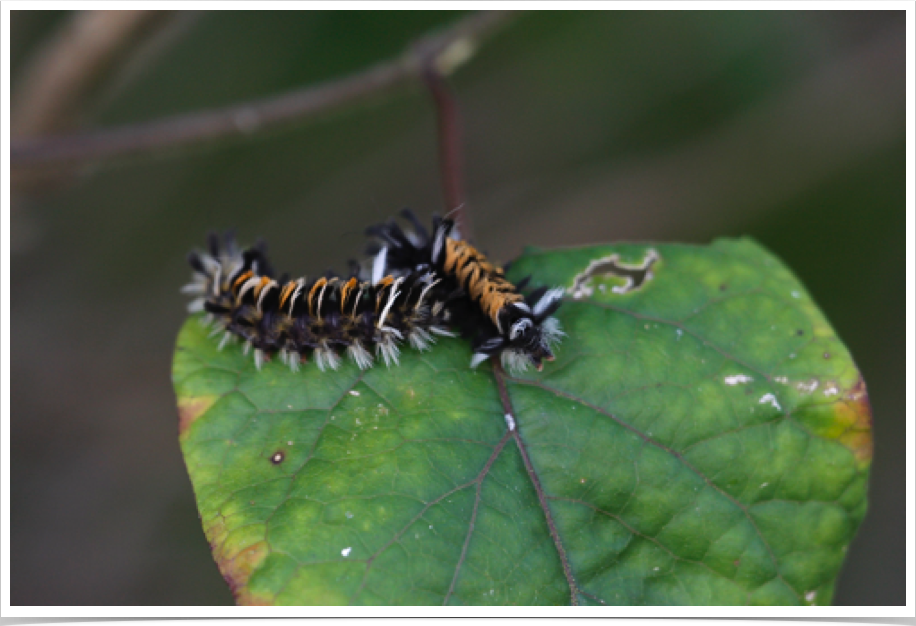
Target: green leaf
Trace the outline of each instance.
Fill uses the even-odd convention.
[[[849,354],[798,281],[781,263],[750,240],[721,240],[708,247],[680,245],[618,245],[547,251],[530,249],[513,265],[510,277],[533,276],[532,285],[577,286],[557,314],[568,335],[544,370],[513,380],[488,363],[472,371],[468,344],[448,338],[424,354],[405,347],[400,367],[377,366],[362,373],[350,362],[336,372],[321,372],[311,363],[295,374],[273,361],[258,372],[236,343],[221,351],[197,318],[187,321],[179,338],[173,373],[180,413],[180,439],[206,534],[220,570],[242,604],[828,604],[846,549],[864,515],[871,449],[870,412],[864,384]],[[617,264],[639,265],[651,256],[659,256],[644,283],[627,292],[625,279],[605,272],[610,254],[618,254]],[[582,272],[601,258],[595,275],[583,281]],[[517,429],[509,430],[506,414],[513,414]]]

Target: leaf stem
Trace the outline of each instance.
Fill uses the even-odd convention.
[[[574,607],[579,605],[578,588],[566,553],[550,510],[546,494],[531,461],[526,448],[520,436],[518,421],[515,416],[505,382],[505,373],[497,359],[492,359],[493,370],[504,411],[514,419],[515,427],[511,432],[522,457],[527,472],[536,492],[549,529],[550,534],[560,559],[564,574],[570,589],[570,602]]]

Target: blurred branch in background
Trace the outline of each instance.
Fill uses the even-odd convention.
[[[15,90],[11,105],[11,132],[13,144],[32,141],[32,137],[64,132],[82,125],[88,116],[91,104],[110,82],[144,54],[143,50],[164,31],[168,31],[181,13],[170,11],[76,11],[33,56],[24,69]],[[14,215],[12,244],[13,252],[25,251],[37,241],[39,228],[24,210],[33,196],[41,195],[69,180],[70,171],[60,168],[52,170],[14,170],[12,178],[14,190],[11,206]]]
[[[454,95],[449,88],[443,72],[434,65],[430,64],[425,69],[423,77],[436,105],[438,124],[438,139],[440,174],[446,211],[454,212],[454,218],[464,237],[469,237],[471,230],[469,216],[465,208],[462,137],[458,107]]]
[[[88,11],[75,14],[34,57],[27,68],[11,107],[11,134],[17,139],[66,130],[76,125],[89,95],[120,63],[130,50],[168,21],[173,12],[167,11]]]
[[[275,128],[341,106],[349,104],[421,78],[426,68],[434,67],[443,74],[450,72],[469,59],[476,43],[510,18],[511,12],[481,12],[470,15],[446,30],[426,37],[410,46],[401,58],[385,62],[343,79],[265,99],[240,104],[225,108],[175,116],[155,121],[95,131],[45,137],[13,139],[11,150],[11,164],[14,169],[67,165],[159,150],[230,137],[242,136]],[[121,26],[123,33],[131,32],[126,26]]]

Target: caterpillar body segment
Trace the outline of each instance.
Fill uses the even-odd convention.
[[[242,339],[246,352],[252,348],[257,368],[274,355],[295,371],[310,353],[321,370],[340,367],[342,353],[364,370],[380,359],[387,365],[397,364],[401,346],[405,341],[416,350],[427,350],[438,335],[452,335],[448,328],[451,313],[445,286],[435,272],[427,270],[380,276],[377,281],[359,279],[356,274],[347,277],[327,276],[310,281],[305,278],[275,280],[263,245],[241,251],[230,234],[221,242],[212,236],[209,253],[194,252],[188,258],[194,272],[192,280],[182,291],[192,296],[189,311],[206,311],[217,332],[224,331],[220,347],[233,338]]]
[[[396,275],[420,271],[436,271],[448,288],[459,290],[464,300],[464,310],[457,316],[467,331],[476,335],[471,366],[475,367],[489,357],[499,355],[504,367],[512,373],[522,372],[531,365],[541,370],[543,361],[554,360],[553,349],[564,335],[558,320],[552,316],[561,304],[564,290],[541,288],[526,296],[519,291],[523,283],[516,286],[505,278],[504,270],[487,259],[485,255],[460,237],[453,221],[434,217],[431,234],[424,229],[412,212],[406,209],[401,213],[413,227],[405,231],[394,220],[369,228],[366,232],[376,240],[368,250],[375,255],[376,273],[390,272]]]

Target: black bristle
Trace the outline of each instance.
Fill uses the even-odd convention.
[[[529,294],[526,298],[526,302],[530,305],[532,305],[538,301],[547,291],[548,287],[540,287]]]
[[[429,240],[429,234],[411,209],[405,207],[399,213],[410,222],[420,239],[425,242]]]
[[[220,251],[219,235],[215,232],[210,232],[207,239],[208,241],[208,247],[211,256],[215,258],[219,257]]]
[[[187,259],[192,268],[198,273],[205,274],[205,269],[198,253],[196,252],[192,252],[188,254]]]

